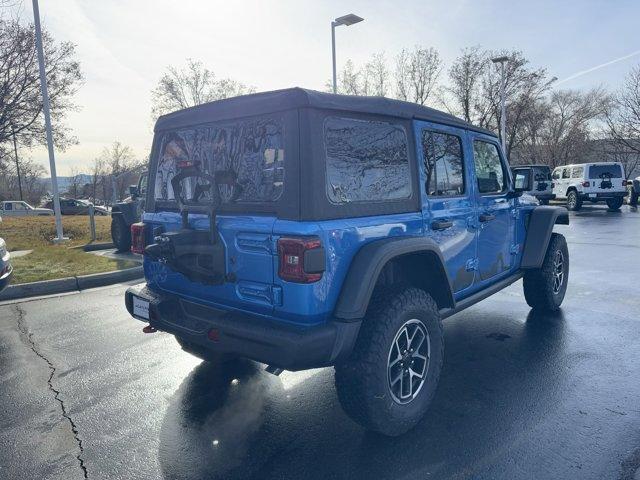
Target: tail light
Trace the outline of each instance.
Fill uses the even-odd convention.
[[[325,253],[323,248],[319,239],[314,237],[306,238],[299,238],[283,237],[278,240],[277,244],[279,259],[279,269],[278,274],[281,279],[292,282],[301,283],[312,283],[320,280],[325,269]]]
[[[584,181],[582,184],[583,187],[588,187],[590,186],[590,182],[588,181]]]
[[[145,225],[142,221],[131,225],[131,253],[143,254],[145,246]]]

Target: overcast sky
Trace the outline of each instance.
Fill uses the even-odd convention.
[[[253,86],[259,91],[298,86],[321,90],[331,75],[330,20],[347,13],[355,13],[365,18],[363,23],[337,29],[338,66],[349,57],[359,64],[375,52],[384,51],[390,60],[400,49],[418,44],[438,48],[447,67],[463,47],[477,45],[492,49],[521,49],[534,67],[547,67],[551,76],[558,76],[562,88],[586,89],[600,84],[615,90],[629,70],[640,62],[640,2],[636,0],[594,1],[586,0],[544,1],[496,0],[312,1],[292,0],[234,1],[202,0],[198,1],[142,0],[39,0],[43,24],[56,39],[75,42],[85,79],[75,101],[82,109],[70,115],[68,122],[81,144],[56,154],[59,175],[68,174],[73,167],[86,171],[105,145],[117,140],[131,146],[138,156],[146,156],[151,143],[150,92],[168,65],[182,65],[187,57],[200,60],[220,76],[231,77]],[[25,22],[32,19],[31,1],[25,1],[20,10]],[[48,167],[46,149],[31,152],[33,158]]]

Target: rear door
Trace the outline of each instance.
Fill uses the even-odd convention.
[[[195,168],[209,175],[233,178],[232,182],[216,185],[222,201],[216,212],[216,224],[224,246],[224,268],[227,279],[223,284],[216,285],[195,281],[161,263],[145,258],[145,272],[148,280],[159,288],[199,301],[268,315],[281,302],[280,287],[274,284],[274,263],[277,255],[273,230],[279,208],[286,201],[293,207],[291,191],[284,191],[285,148],[292,163],[297,157],[297,138],[295,131],[297,116],[274,114],[195,126],[162,133],[156,141],[156,152],[150,173],[147,200],[151,211],[144,214],[143,221],[162,232],[174,232],[181,229],[181,216],[174,197],[172,178],[185,169]],[[180,182],[184,193],[196,208],[214,204],[211,189],[201,190],[204,185],[197,177],[188,177]],[[208,213],[191,213],[188,206],[189,228],[209,232],[210,222]],[[288,173],[295,182],[297,172],[292,168]],[[285,124],[292,133],[285,142]],[[206,254],[195,258],[195,262],[206,261]]]
[[[438,243],[442,252],[454,293],[459,293],[468,288],[473,284],[478,263],[476,252],[476,225],[474,196],[475,192],[472,184],[468,179],[473,177],[469,169],[471,152],[465,150],[467,145],[465,131],[460,129],[427,122],[416,122],[416,133],[417,149],[421,167],[422,207],[425,233]]]
[[[594,193],[606,194],[609,193],[626,191],[626,187],[623,186],[624,174],[622,165],[615,163],[611,163],[609,164],[596,164],[588,166],[588,176],[587,180],[592,184]]]
[[[476,196],[479,227],[478,234],[478,257],[479,261],[478,270],[480,281],[487,282],[507,271],[511,268],[515,238],[514,217],[516,213],[515,200],[508,195],[511,180],[508,166],[497,141],[494,137],[474,133],[470,133],[473,144],[473,153],[477,192]]]

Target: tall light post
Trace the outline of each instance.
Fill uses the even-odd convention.
[[[337,93],[337,84],[336,61],[335,38],[335,27],[342,25],[349,26],[360,22],[364,20],[364,19],[354,14],[350,14],[337,18],[331,22],[332,46],[333,79],[333,94]]]
[[[501,141],[504,154],[506,155],[506,110],[505,87],[505,64],[510,58],[506,56],[502,56],[500,57],[496,57],[491,59],[494,64],[501,64],[501,86],[500,90],[501,100],[501,120],[500,125]]]
[[[50,105],[47,87],[42,40],[38,0],[32,0],[34,17],[36,47],[38,58],[41,88],[43,100],[43,112],[44,116],[50,166],[56,229],[57,238],[53,242],[60,243],[67,240],[63,235],[57,178],[55,162],[50,113]]]

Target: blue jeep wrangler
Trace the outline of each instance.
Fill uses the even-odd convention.
[[[533,309],[557,311],[566,293],[569,261],[565,237],[552,231],[555,223],[569,224],[566,209],[526,203],[519,190],[531,189],[524,178],[515,183],[495,135],[442,112],[408,103],[383,98],[341,96],[295,88],[218,101],[169,114],[157,120],[149,172],[149,185],[142,222],[132,225],[132,249],[144,254],[145,283],[126,290],[126,308],[135,317],[149,324],[144,331],[161,330],[173,334],[184,350],[206,360],[221,361],[242,357],[265,363],[272,373],[334,365],[337,393],[344,410],[363,427],[389,435],[404,433],[421,419],[435,393],[444,358],[443,320],[523,278],[525,299]]]

